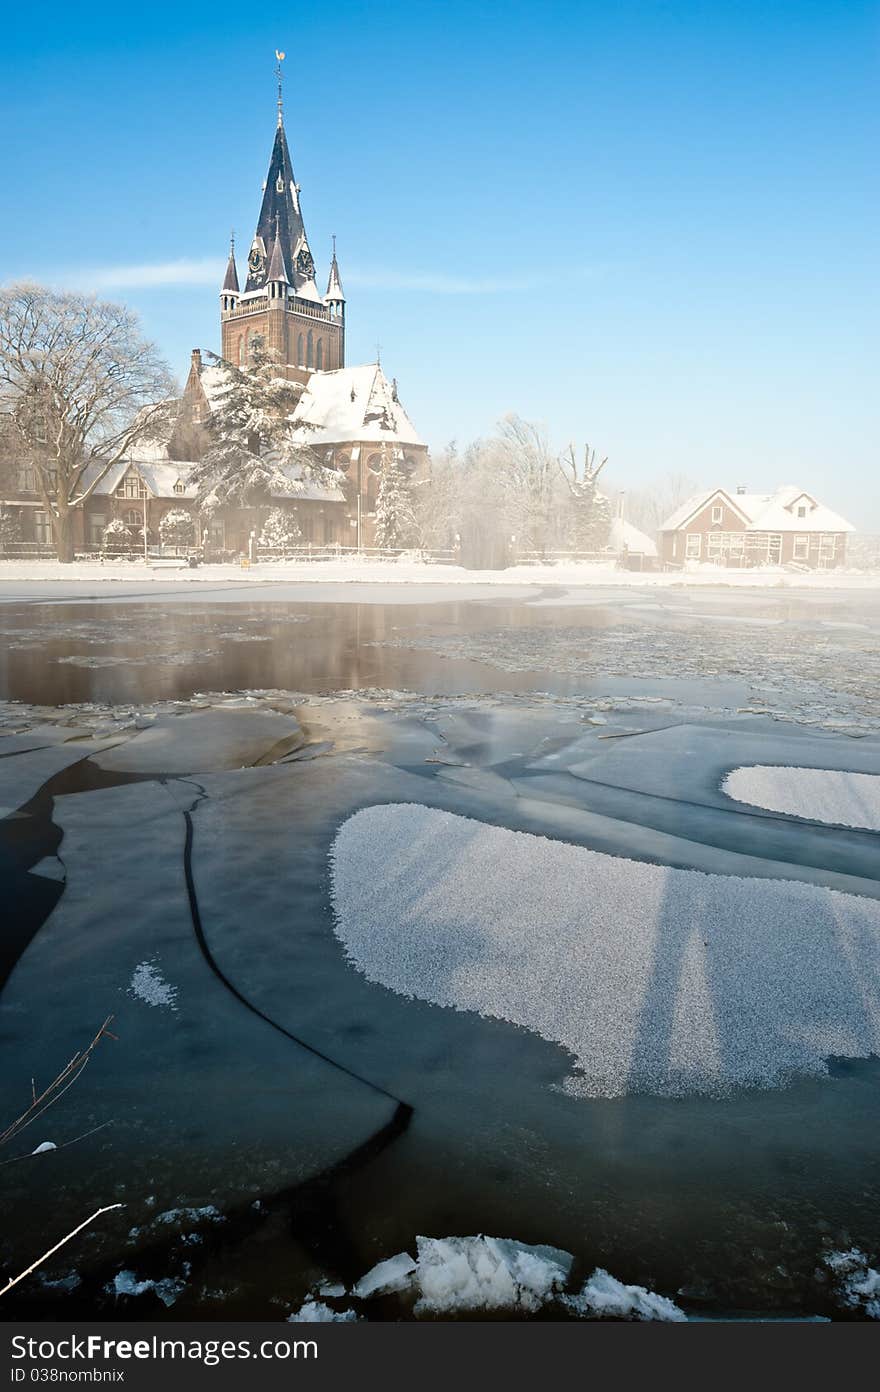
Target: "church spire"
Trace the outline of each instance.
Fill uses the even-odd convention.
[[[230,239],[230,249],[229,256],[221,293],[227,294],[230,293],[239,294],[239,284],[235,256],[234,234]]]
[[[245,289],[247,293],[263,289],[267,283],[268,262],[277,228],[283,257],[295,295],[305,288],[307,298],[317,297],[313,285],[315,269],[306,237],[299,200],[299,187],[295,179],[283,121],[282,93],[280,72],[282,55],[279,50],[278,71],[279,78],[278,119],[256,232],[248,256],[248,275]]]
[[[276,71],[278,91],[277,102],[277,125],[279,128],[283,127],[283,89],[282,85],[283,77],[281,65],[286,56],[284,51],[276,50],[276,54],[277,66]]]
[[[336,252],[336,239],[335,234],[332,239],[332,258],[325,300],[329,303],[344,303],[345,299],[342,286]]]

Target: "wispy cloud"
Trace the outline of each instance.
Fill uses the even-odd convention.
[[[226,263],[216,258],[203,258],[154,263],[132,264],[112,267],[82,268],[70,271],[64,278],[65,284],[79,290],[100,291],[181,287],[220,286]]]
[[[217,257],[114,266],[72,268],[58,277],[58,282],[68,288],[98,293],[131,290],[167,289],[211,286],[217,289],[222,281],[226,263]],[[546,288],[553,281],[549,273],[540,276],[499,278],[457,276],[427,271],[343,266],[343,279],[346,286],[369,290],[454,296],[506,294]],[[566,270],[567,281],[590,279],[602,274],[606,267],[593,266]]]

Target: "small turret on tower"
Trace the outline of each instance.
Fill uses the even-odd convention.
[[[274,241],[266,277],[267,291],[270,300],[285,299],[290,282],[278,229],[278,221],[276,216],[276,228]]]
[[[230,252],[221,292],[221,309],[223,313],[227,313],[236,308],[240,295],[240,291],[235,256],[234,234],[230,240]]]
[[[344,318],[345,308],[345,297],[343,291],[336,252],[336,239],[335,234],[332,239],[333,248],[332,253],[332,258],[325,301],[329,308],[333,317]]]

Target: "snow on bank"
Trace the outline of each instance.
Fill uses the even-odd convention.
[[[176,1010],[177,987],[166,982],[152,961],[146,960],[136,967],[129,984],[129,994],[154,1007],[162,1007]]]
[[[723,1094],[735,1087],[784,1085],[797,1075],[826,1075],[828,1057],[866,1057],[880,1051],[880,902],[800,882],[724,876],[637,862],[530,834],[499,828],[423,805],[365,807],[342,825],[331,852],[335,929],[352,963],[371,980],[409,997],[510,1022],[565,1047],[575,1057],[578,1073],[566,1081],[566,1090],[580,1096]]]
[[[574,1259],[570,1253],[550,1246],[524,1244],[516,1240],[480,1235],[476,1236],[435,1238],[417,1236],[415,1258],[405,1251],[378,1263],[355,1284],[350,1295],[359,1302],[390,1293],[409,1297],[416,1317],[447,1317],[463,1314],[505,1312],[526,1317],[552,1306],[576,1318],[595,1319],[685,1321],[685,1313],[670,1300],[639,1286],[625,1285],[599,1267],[576,1294],[565,1293]],[[338,1313],[312,1296],[290,1320],[322,1321],[357,1318],[351,1308]]]
[[[472,570],[405,557],[398,560],[375,560],[353,555],[325,561],[303,559],[260,563],[246,569],[234,564],[206,564],[192,570],[153,569],[140,563],[78,561],[65,565],[55,561],[0,560],[0,582],[90,582],[98,588],[107,583],[129,582],[139,587],[155,584],[174,589],[205,584],[261,585],[289,581],[340,583],[386,583],[460,585],[547,585],[632,587],[705,586],[860,589],[880,588],[880,571],[840,571],[790,572],[779,566],[742,571],[730,570],[703,564],[672,572],[632,572],[618,569],[614,562],[520,565],[501,570]]]
[[[862,773],[797,767],[754,765],[733,769],[722,781],[722,791],[734,800],[768,810],[799,816],[824,823],[880,831],[880,776]]]
[[[304,1322],[352,1322],[358,1319],[356,1312],[350,1309],[339,1312],[335,1311],[324,1302],[316,1301],[310,1299],[305,1302],[298,1312],[292,1314],[287,1317],[287,1322],[293,1323]]]

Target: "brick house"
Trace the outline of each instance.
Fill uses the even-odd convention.
[[[800,487],[789,485],[768,494],[752,494],[741,486],[734,490],[714,489],[692,496],[664,521],[658,532],[661,562],[666,566],[683,567],[686,562],[708,563],[735,568],[792,564],[813,569],[836,568],[846,563],[846,537],[856,529],[847,521]]]

